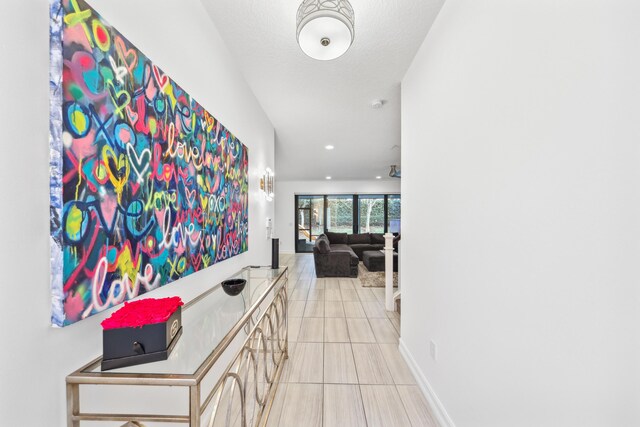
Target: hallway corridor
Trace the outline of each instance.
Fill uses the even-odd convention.
[[[398,349],[398,340],[400,329],[400,317],[397,313],[385,312],[383,302],[385,288],[363,288],[358,279],[340,278],[316,279],[312,254],[282,255],[281,264],[289,267],[289,345],[290,357],[285,366],[269,420],[268,426],[298,427],[369,426],[411,426],[436,427],[424,398]]]

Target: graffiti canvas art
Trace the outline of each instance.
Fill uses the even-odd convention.
[[[50,143],[52,325],[68,325],[248,250],[248,150],[238,139],[158,67],[82,0],[51,0]]]

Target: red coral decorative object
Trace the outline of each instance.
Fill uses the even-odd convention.
[[[123,307],[116,311],[108,318],[101,323],[103,330],[132,327],[142,327],[146,325],[166,322],[177,309],[184,304],[179,296],[159,299],[153,298],[142,299],[130,302],[125,302]]]

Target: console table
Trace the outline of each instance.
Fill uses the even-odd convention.
[[[246,267],[232,277],[247,279],[247,285],[238,296],[228,296],[219,284],[195,298],[183,307],[182,322],[183,332],[167,360],[100,372],[101,357],[94,360],[67,376],[67,427],[78,427],[84,422],[107,427],[114,425],[130,425],[151,427],[158,425],[187,425],[191,427],[237,426],[261,426],[266,423],[281,372],[288,353],[287,326],[287,268],[274,269]]]

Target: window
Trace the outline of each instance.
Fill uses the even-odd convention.
[[[385,233],[385,197],[381,195],[377,196],[359,196],[359,233]]]
[[[362,233],[383,233],[387,232],[400,233],[400,195],[392,194],[390,195],[295,195],[295,201],[296,217],[295,222],[296,246],[296,252],[312,252],[317,237],[327,231],[351,234],[355,232]]]
[[[348,195],[346,196],[327,196],[327,230],[333,232],[347,233],[349,234],[353,233],[353,195]]]
[[[393,233],[400,233],[401,209],[401,200],[399,195],[388,195],[387,212],[387,228],[388,232]]]

